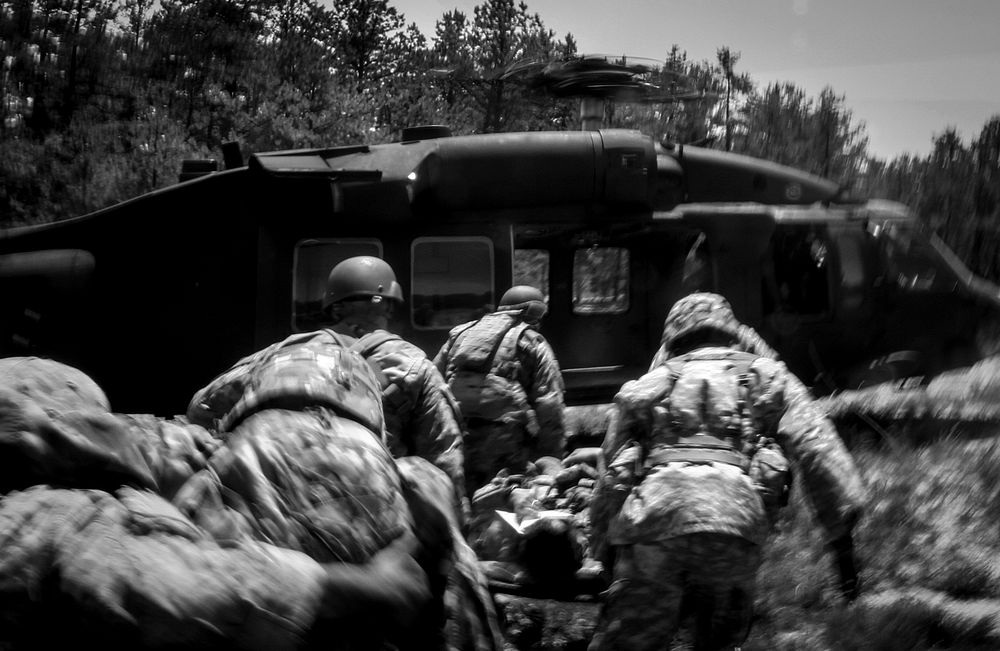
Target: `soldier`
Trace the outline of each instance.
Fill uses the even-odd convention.
[[[384,635],[408,638],[431,601],[429,577],[416,561],[421,537],[387,525],[382,529],[398,534],[357,564],[328,556],[321,560],[265,538],[230,536],[218,542],[159,493],[179,474],[195,473],[208,463],[201,453],[218,449],[218,442],[202,427],[177,421],[158,421],[149,429],[135,427],[132,419],[111,413],[106,395],[88,375],[54,360],[26,357],[0,359],[0,466],[0,539],[4,540],[0,568],[0,649],[66,648],[84,639],[106,649],[231,648],[268,650],[305,648],[318,634],[331,644],[344,641],[372,644]],[[278,519],[266,517],[274,535]],[[376,432],[365,431],[377,449]],[[366,523],[357,523],[353,530],[364,531]]]
[[[393,642],[400,648],[428,649],[460,646],[463,640],[488,648],[498,648],[500,636],[485,581],[463,536],[455,495],[462,488],[440,468],[402,446],[411,430],[391,428],[391,418],[404,427],[414,423],[428,427],[415,433],[441,432],[434,420],[452,413],[442,394],[425,394],[423,380],[436,378],[439,392],[444,385],[434,366],[418,350],[382,331],[401,292],[387,264],[376,258],[350,258],[332,269],[326,298],[334,328],[295,334],[241,360],[196,394],[186,414],[192,423],[211,423],[225,439],[225,450],[213,455],[209,469],[189,479],[173,500],[181,510],[218,539],[245,532],[283,547],[300,550],[320,561],[364,562],[399,536],[414,536],[418,542],[413,555],[428,578],[431,598],[414,625]],[[380,373],[374,355],[385,351],[385,373]],[[375,626],[368,636],[388,634]],[[459,450],[460,439],[447,449]],[[366,342],[364,334],[382,341]]]
[[[543,295],[535,288],[521,285],[512,287],[503,295],[497,310],[479,319],[454,327],[434,360],[459,404],[466,427],[465,449],[467,494],[472,495],[504,468],[516,474],[524,471],[526,463],[544,456],[562,458],[565,445],[564,387],[560,370],[550,345],[536,329],[547,310]]]
[[[682,601],[693,606],[696,649],[723,649],[739,645],[749,632],[756,571],[761,561],[761,549],[769,530],[768,505],[775,497],[774,480],[784,484],[782,454],[767,455],[776,448],[791,459],[836,560],[842,594],[849,600],[857,596],[858,582],[853,553],[852,531],[860,515],[864,490],[861,477],[831,422],[814,405],[808,390],[780,361],[745,351],[748,331],[740,327],[726,299],[713,293],[694,293],[678,301],[667,315],[658,364],[642,377],[625,384],[615,398],[617,412],[602,447],[608,466],[599,481],[591,507],[592,544],[598,557],[613,565],[612,578],[591,649],[665,649],[677,630]]]
[[[392,269],[384,260],[369,256],[357,256],[345,260],[334,266],[329,275],[323,305],[334,331],[359,339],[355,348],[381,371],[383,400],[389,447],[395,457],[420,456],[442,469],[452,480],[460,513],[463,519],[469,510],[465,489],[462,432],[458,407],[439,372],[421,349],[386,330],[395,310],[403,301],[403,294]]]

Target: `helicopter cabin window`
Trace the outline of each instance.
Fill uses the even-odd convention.
[[[292,328],[297,331],[308,331],[320,328],[325,320],[322,313],[322,301],[326,288],[326,283],[330,270],[338,263],[350,257],[362,255],[382,257],[382,246],[379,240],[366,238],[352,239],[309,239],[298,242],[295,247],[293,257],[293,301]]]
[[[550,255],[548,251],[543,249],[515,249],[513,259],[513,285],[528,285],[541,291],[547,302],[549,297],[549,281]]]
[[[412,323],[416,329],[446,329],[480,317],[492,310],[494,304],[493,251],[491,239],[483,237],[425,237],[414,240],[411,251],[412,268],[410,305]]]
[[[829,250],[825,237],[812,225],[786,225],[777,227],[771,242],[771,267],[765,270],[765,311],[769,313],[782,313],[800,315],[820,315],[829,311],[830,300],[829,267]]]
[[[584,249],[578,249],[574,252],[573,267],[573,313],[586,315],[603,314],[620,314],[629,310],[629,249],[614,247],[591,247]]]

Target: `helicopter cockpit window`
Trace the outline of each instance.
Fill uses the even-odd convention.
[[[293,257],[293,301],[292,328],[297,331],[307,331],[319,328],[324,320],[321,311],[327,278],[331,269],[338,263],[347,258],[360,255],[382,257],[382,245],[377,239],[358,238],[354,239],[309,239],[298,242],[295,247]]]
[[[772,267],[765,275],[765,281],[769,286],[765,288],[765,310],[769,313],[783,313],[801,315],[819,315],[828,311],[830,303],[829,266],[829,250],[825,237],[812,225],[784,225],[776,229],[771,244]]]
[[[573,314],[620,314],[629,310],[629,249],[614,247],[591,247],[575,250],[573,262]]]
[[[493,249],[491,240],[484,237],[425,237],[414,240],[411,250],[412,265],[410,307],[412,323],[416,329],[445,329],[480,317],[494,307]]]
[[[541,291],[547,302],[549,295],[549,264],[550,255],[548,251],[543,249],[515,249],[513,259],[513,285],[528,285],[536,288]]]

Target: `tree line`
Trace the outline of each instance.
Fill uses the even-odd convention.
[[[544,93],[510,72],[525,62],[562,60],[580,53],[572,33],[561,37],[522,1],[483,0],[470,15],[454,9],[441,15],[429,40],[386,0],[0,0],[0,179],[0,226],[42,222],[83,214],[176,182],[183,158],[218,158],[224,143],[237,143],[243,153],[395,140],[404,126],[446,123],[455,134],[580,128],[579,100]],[[830,178],[861,194],[904,201],[916,210],[978,273],[1000,280],[1000,180],[1000,114],[966,144],[949,128],[934,138],[932,153],[922,159],[904,155],[885,162],[869,155],[865,125],[856,120],[844,97],[828,87],[814,98],[792,83],[759,84],[739,66],[740,53],[719,46],[714,60],[693,61],[678,45],[669,45],[650,81],[669,95],[676,90],[684,100],[605,105],[605,126],[639,129],[660,140],[701,145],[768,159]]]

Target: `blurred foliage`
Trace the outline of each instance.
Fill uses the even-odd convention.
[[[483,0],[470,15],[456,9],[441,15],[430,41],[387,0],[26,0],[0,0],[0,144],[0,225],[42,222],[79,215],[175,182],[183,158],[219,157],[223,143],[237,142],[245,156],[260,151],[395,140],[403,126],[446,123],[455,134],[580,128],[579,106],[576,98],[556,98],[507,72],[527,62],[542,63],[578,54],[572,33],[561,38],[521,1]],[[826,87],[815,99],[790,82],[759,87],[749,72],[740,69],[740,52],[718,46],[715,60],[693,61],[675,44],[649,79],[666,96],[687,98],[669,101],[605,103],[605,126],[643,130],[658,140],[694,144],[765,158],[828,177],[861,194],[900,200],[914,208],[978,274],[1000,280],[1000,114],[967,144],[948,128],[935,138],[933,152],[924,159],[904,156],[885,162],[868,156],[865,125],[855,120],[845,97]]]
[[[869,446],[853,450],[869,489],[869,510],[856,532],[856,550],[862,566],[862,597],[852,605],[845,605],[832,589],[835,573],[806,505],[797,499],[789,506],[769,547],[759,578],[758,616],[744,650],[771,649],[804,651],[863,650],[987,649],[1000,647],[1000,539],[993,514],[1000,504],[1000,445],[993,432],[988,438],[964,440],[944,437],[927,444],[889,447]]]

